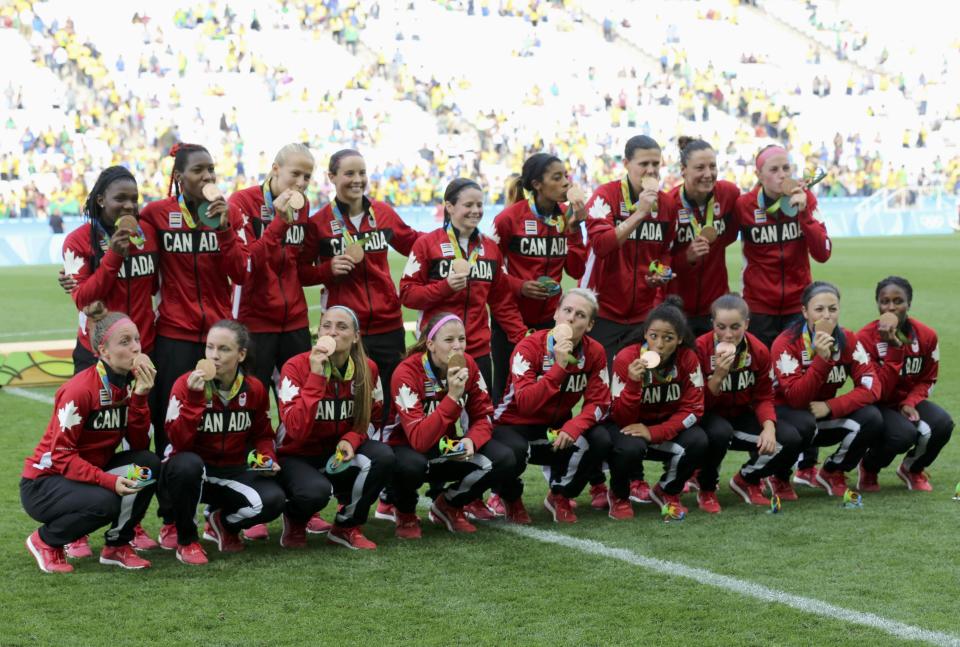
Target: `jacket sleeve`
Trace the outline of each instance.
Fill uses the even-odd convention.
[[[220,250],[219,256],[221,269],[225,272],[234,284],[242,285],[246,279],[247,261],[247,252],[246,243],[243,239],[247,236],[243,228],[242,217],[235,206],[229,206],[229,221],[231,226],[224,230],[215,230]]]
[[[252,273],[267,265],[276,267],[279,261],[279,254],[284,236],[288,225],[285,219],[280,216],[275,217],[262,231],[259,239],[255,236],[254,221],[254,216],[243,214],[244,206],[241,202],[239,194],[233,194],[230,199],[231,205],[236,207],[241,214],[244,221],[242,226],[249,260],[248,270]]]
[[[102,258],[100,264],[94,272],[90,271],[91,263],[89,258],[85,258],[83,266],[75,276],[78,286],[71,295],[78,309],[82,309],[94,301],[105,299],[116,285],[118,273],[123,263],[124,258],[109,248]],[[81,254],[76,250],[70,249],[72,253],[78,256]],[[65,242],[64,249],[65,254],[69,249]]]
[[[473,441],[475,450],[481,449],[492,437],[492,428],[491,417],[493,413],[493,407],[488,392],[480,386],[480,374],[478,369],[471,367],[473,374],[469,379],[466,391],[468,395],[466,403],[467,416],[469,421],[465,436]]]
[[[495,269],[491,288],[488,294],[488,303],[493,314],[500,326],[502,326],[508,337],[510,342],[516,344],[525,337],[527,330],[519,311],[514,292],[502,265],[499,269]]]
[[[817,262],[824,263],[830,258],[832,251],[832,245],[827,233],[825,224],[814,217],[817,207],[817,199],[810,191],[806,191],[808,204],[806,209],[802,213],[799,220],[810,255]]]
[[[298,278],[303,286],[308,286],[320,284],[326,284],[332,282],[334,277],[332,271],[332,259],[320,259],[319,254],[321,238],[315,215],[306,224],[305,240],[299,256],[298,265]]]
[[[915,383],[903,401],[899,406],[910,406],[914,407],[921,402],[929,398],[932,390],[935,385],[938,378],[939,364],[939,345],[937,336],[934,332],[930,340],[931,350],[926,356],[923,369],[916,379]]]
[[[774,343],[771,352],[775,370],[775,375],[778,390],[789,407],[797,409],[806,409],[817,396],[831,369],[831,364],[816,353],[812,362],[806,370],[802,369],[801,357],[794,354],[784,336],[780,336]]]
[[[58,425],[60,430],[53,441],[51,452],[52,467],[59,473],[71,480],[98,485],[111,491],[115,491],[115,483],[119,477],[106,472],[81,457],[79,443],[83,428],[83,422],[92,410],[92,393],[69,385],[57,392],[54,405],[54,417],[60,419],[51,421],[51,425]]]
[[[643,388],[642,382],[632,380],[629,376],[629,366],[631,362],[628,358],[629,346],[615,355],[614,368],[611,375],[611,386],[612,396],[611,413],[614,420],[620,427],[625,427],[630,424],[638,422],[640,411],[642,406]]]
[[[277,460],[275,449],[275,434],[269,416],[269,410],[270,406],[269,395],[265,388],[261,384],[258,405],[255,410],[251,432],[252,444],[256,451],[270,457],[273,461]]]
[[[848,344],[855,343],[852,365],[852,377],[854,388],[848,393],[829,399],[826,403],[834,417],[844,417],[848,414],[867,405],[874,403],[879,399],[882,390],[881,381],[877,376],[875,366],[861,344],[851,333],[846,340]]]
[[[425,310],[439,301],[443,301],[455,293],[446,280],[431,280],[429,276],[429,245],[427,237],[423,237],[414,244],[408,259],[399,287],[399,298],[402,305],[415,310]]]
[[[519,411],[536,411],[542,404],[558,394],[568,372],[563,364],[556,361],[549,370],[540,374],[543,351],[532,335],[517,344],[509,364],[515,400]]]
[[[421,380],[402,364],[393,374],[391,391],[397,405],[396,410],[400,423],[411,446],[417,452],[426,453],[435,447],[451,426],[455,424],[461,413],[461,405],[445,395],[431,415],[425,415],[422,402]]]
[[[586,204],[588,215],[585,224],[589,245],[598,258],[603,258],[619,250],[621,246],[617,239],[613,216],[611,214],[611,207],[598,189]]]
[[[565,260],[564,269],[569,276],[577,280],[581,279],[585,271],[587,256],[587,250],[584,240],[583,227],[582,223],[578,223],[567,231],[567,240],[568,252]]]
[[[587,386],[580,412],[563,425],[562,430],[575,440],[606,417],[610,408],[611,397],[606,377],[607,371],[605,352],[598,348],[596,359],[592,363],[592,367],[588,374]]]
[[[900,378],[900,372],[903,366],[904,358],[904,347],[889,344],[886,356],[881,360],[877,351],[875,343],[871,333],[872,324],[867,324],[857,334],[857,339],[867,350],[874,364],[877,378],[881,385],[881,399],[886,399],[893,396]]]
[[[503,211],[495,217],[493,225],[494,232],[492,237],[496,240],[500,252],[505,264],[510,244],[513,238],[512,232],[510,226],[509,216]],[[518,297],[522,294],[522,288],[524,281],[509,272],[509,267],[505,278],[508,280],[511,291]]]
[[[128,405],[127,427],[125,437],[132,450],[148,450],[150,443],[150,431],[151,417],[148,402],[148,395],[132,393]]]
[[[324,376],[316,374],[309,370],[309,363],[305,372],[301,363],[290,360],[284,364],[281,374],[280,388],[278,392],[280,400],[280,418],[284,426],[284,434],[292,440],[301,442],[313,435],[318,404],[322,400],[326,390],[327,381]]]
[[[194,391],[187,388],[186,376],[181,376],[175,383],[172,389],[164,427],[168,438],[175,451],[192,451],[206,404],[204,391]]]
[[[404,256],[408,256],[417,240],[422,236],[421,232],[415,230],[405,223],[403,220],[391,207],[387,206],[393,234],[389,244],[398,252]]]
[[[663,422],[649,427],[651,443],[663,442],[674,438],[684,429],[692,427],[702,416],[704,411],[703,380],[698,361],[688,366],[682,367],[678,372],[678,380],[681,390],[681,397],[677,405],[677,409],[668,419]],[[694,367],[691,374],[699,376],[700,385],[695,384],[691,378],[690,367]]]

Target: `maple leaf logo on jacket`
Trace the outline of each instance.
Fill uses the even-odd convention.
[[[599,371],[599,376],[602,382],[609,388],[610,384],[608,370],[605,368]]]
[[[383,402],[383,392],[381,380],[380,381],[379,375],[374,389],[372,395],[373,400],[377,402]]]
[[[64,254],[63,261],[63,268],[66,275],[71,276],[77,274],[84,265],[84,261],[82,257],[79,257],[74,254],[73,250],[67,249]]]
[[[420,270],[421,266],[415,254],[411,253],[404,268],[403,272],[403,276],[412,276],[416,274]]]
[[[592,218],[602,219],[607,217],[611,212],[610,208],[603,199],[598,197],[589,210],[589,216]]]
[[[513,358],[511,371],[514,375],[523,376],[530,368],[530,364],[520,353],[516,353]]]
[[[78,410],[74,402],[72,400],[59,409],[57,414],[59,423],[62,431],[64,432],[71,429],[71,428],[82,421],[78,414]]]
[[[853,354],[853,359],[857,361],[860,365],[866,365],[870,363],[870,359],[869,356],[860,342],[858,340],[855,350]]]
[[[692,384],[697,388],[703,388],[704,384],[702,373],[699,365],[694,372],[690,373],[690,379]]]
[[[625,383],[621,381],[619,375],[615,372],[612,377],[611,394],[613,398],[618,398],[622,392],[625,387]]]
[[[284,376],[282,380],[280,388],[277,393],[277,395],[281,402],[285,404],[290,402],[299,394],[300,388],[291,381],[288,376]]]
[[[799,367],[799,363],[794,357],[785,351],[781,355],[776,364],[777,370],[784,375],[792,375]]]
[[[939,362],[940,358],[939,343],[937,343],[934,349],[931,354],[931,358],[936,362]]]
[[[181,411],[181,403],[174,395],[170,400],[165,418],[165,422],[170,422],[178,419]]]
[[[395,399],[397,406],[404,411],[409,411],[412,407],[416,405],[418,401],[418,397],[407,384],[402,384]]]

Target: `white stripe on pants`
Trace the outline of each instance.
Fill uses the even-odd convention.
[[[228,479],[224,479],[210,476],[206,476],[206,480],[212,484],[228,488],[242,495],[247,501],[249,505],[240,508],[225,518],[227,522],[233,524],[239,524],[241,521],[255,517],[261,513],[263,509],[262,501],[257,491],[253,488],[240,482]]]

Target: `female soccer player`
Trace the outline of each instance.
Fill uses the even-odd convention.
[[[522,175],[517,179],[516,200],[495,217],[493,238],[497,241],[507,273],[518,292],[517,302],[524,325],[529,329],[545,329],[553,326],[552,314],[557,310],[564,271],[575,280],[582,277],[586,256],[580,224],[585,218],[586,212],[582,201],[571,200],[571,208],[565,209],[561,203],[566,202],[571,185],[565,166],[558,157],[538,152],[524,162]],[[492,322],[491,351],[493,367],[492,398],[496,404],[503,395],[508,378],[508,363],[512,348],[503,329],[494,317]]]
[[[442,227],[421,237],[413,247],[400,282],[400,301],[407,307],[421,311],[420,321],[429,321],[437,312],[455,312],[467,326],[467,352],[476,362],[484,381],[484,390],[491,382],[490,329],[487,305],[514,345],[522,339],[527,331],[520,316],[509,281],[504,273],[501,253],[494,241],[483,236],[478,228],[483,212],[483,191],[477,183],[469,179],[459,178],[449,183],[444,196],[445,223]]]
[[[809,257],[823,264],[830,258],[832,248],[825,225],[816,218],[817,201],[812,193],[790,177],[793,172],[786,151],[778,146],[767,146],[756,156],[756,169],[760,183],[751,191],[741,196],[736,202],[737,219],[743,239],[743,253],[746,264],[743,275],[744,297],[750,308],[753,334],[769,347],[778,334],[802,319],[800,296],[812,280]]]
[[[767,505],[771,502],[763,494],[762,480],[778,471],[789,470],[795,462],[801,447],[801,435],[791,423],[777,419],[771,375],[770,353],[760,340],[748,332],[750,316],[746,302],[738,294],[727,294],[715,300],[711,308],[713,330],[697,338],[697,349],[702,372],[706,376],[705,411],[701,424],[707,436],[708,447],[695,480],[699,489],[697,498],[699,508],[710,513],[721,512],[716,492],[720,465],[729,448],[750,452],[750,458],[730,480],[730,488],[749,504]]]
[[[740,193],[739,188],[733,183],[718,179],[717,154],[706,141],[681,136],[678,141],[683,182],[669,192],[670,200],[667,206],[671,218],[677,221],[671,265],[677,276],[666,285],[668,293],[677,294],[683,299],[684,307],[694,335],[699,336],[711,330],[710,313],[712,303],[729,291],[725,254],[726,247],[737,240],[738,232],[735,206]]]
[[[311,517],[325,506],[334,491],[340,503],[336,516],[336,524],[329,530],[328,541],[354,549],[375,549],[376,545],[361,533],[371,505],[392,475],[395,457],[388,446],[368,438],[368,431],[380,424],[383,394],[376,364],[366,357],[360,337],[360,325],[355,313],[346,306],[332,306],[324,312],[320,325],[318,343],[309,351],[296,356],[284,365],[278,391],[281,425],[278,431],[277,451],[284,465],[277,479],[288,495],[280,545],[289,548],[306,547],[306,534]],[[332,351],[322,342],[325,336],[333,339],[336,345]]]
[[[164,427],[164,414],[172,383],[203,358],[207,330],[217,321],[231,317],[232,285],[245,282],[247,257],[241,232],[243,228],[241,214],[234,208],[229,207],[222,195],[212,199],[216,178],[213,159],[204,147],[191,144],[176,144],[169,151],[174,160],[170,184],[170,197],[145,205],[140,218],[157,237],[161,280],[156,339],[157,377],[152,410],[155,449],[162,457],[167,443]],[[212,227],[200,221],[200,209],[204,209],[209,222],[217,225]],[[205,197],[205,189],[212,197]]]
[[[314,158],[305,144],[294,143],[283,146],[277,153],[269,175],[263,184],[238,191],[230,196],[228,203],[242,215],[249,259],[246,281],[235,289],[233,307],[237,319],[250,330],[255,349],[254,375],[266,386],[272,386],[274,370],[279,372],[290,357],[310,350],[310,338],[306,299],[298,273],[300,253],[304,243],[310,205],[304,194],[314,171]]]
[[[96,310],[96,316],[102,316],[107,311],[123,311],[129,313],[141,334],[141,352],[149,354],[153,349],[155,333],[152,295],[157,291],[157,238],[144,223],[139,223],[140,230],[135,232],[117,226],[117,221],[126,216],[136,218],[138,214],[139,193],[135,177],[125,167],[113,166],[101,171],[83,206],[90,224],[76,228],[65,238],[63,246],[64,274],[73,278],[69,291],[79,311],[80,325],[73,357],[75,375],[97,363],[89,335],[87,314]]]
[[[864,326],[858,333],[858,338],[877,365],[883,392],[878,404],[884,423],[884,431],[878,443],[867,450],[859,469],[859,490],[878,491],[877,473],[892,462],[897,454],[908,452],[897,470],[897,475],[910,490],[931,491],[932,487],[924,470],[934,461],[951,436],[954,424],[950,414],[928,399],[938,378],[939,362],[939,346],[936,331],[908,315],[913,296],[913,288],[906,278],[890,276],[877,283],[875,295],[881,318]]]
[[[831,496],[842,496],[847,490],[845,473],[857,466],[869,446],[873,446],[883,431],[883,418],[874,404],[881,394],[881,384],[869,355],[853,333],[840,326],[840,292],[833,284],[817,281],[806,287],[801,295],[802,319],[777,337],[771,350],[774,367],[776,401],[778,418],[793,424],[804,437],[802,445],[819,447],[839,445],[819,470],[801,461],[796,481],[823,486]],[[836,395],[849,377],[853,381],[854,389],[843,395]],[[808,436],[810,413],[816,420],[815,437]],[[776,474],[781,482],[789,479],[788,467]]]
[[[432,522],[443,525],[451,532],[475,532],[476,528],[465,518],[464,505],[476,503],[487,488],[513,474],[515,467],[514,454],[509,448],[491,439],[492,406],[477,365],[469,354],[464,354],[468,346],[463,322],[455,314],[440,312],[430,317],[417,342],[395,372],[391,388],[394,416],[385,434],[396,455],[396,465],[393,480],[387,492],[386,502],[396,507],[396,536],[413,540],[421,536],[420,521],[415,512],[420,487],[429,481],[432,500],[429,516]]]
[[[199,544],[195,516],[198,502],[209,504],[211,512],[203,537],[215,542],[220,552],[238,552],[244,549],[239,530],[272,521],[284,510],[285,494],[274,477],[280,469],[274,450],[274,436],[269,419],[269,399],[264,385],[245,369],[251,344],[249,333],[243,325],[233,320],[222,320],[211,326],[206,339],[205,358],[214,364],[213,377],[205,372],[211,367],[202,365],[178,378],[173,387],[165,419],[173,454],[163,464],[160,494],[161,506],[172,514],[174,522],[161,527],[160,544],[165,548],[176,548],[177,559],[186,564],[199,565],[207,563],[206,553]],[[248,470],[250,453],[264,457],[256,463],[265,471]]]
[[[150,562],[138,556],[130,543],[155,491],[160,461],[149,449],[150,422],[147,395],[154,383],[155,369],[141,352],[139,332],[134,322],[123,313],[110,312],[92,326],[92,342],[99,358],[94,365],[78,373],[59,389],[55,397],[54,413],[43,437],[31,456],[26,459],[20,486],[21,499],[25,512],[44,525],[27,537],[26,545],[43,572],[69,572],[74,569],[66,560],[63,546],[109,523],[99,562],[129,569],[148,568]],[[131,449],[115,452],[123,440]]]
[[[367,173],[364,159],[357,150],[345,149],[335,153],[329,160],[328,175],[336,190],[336,198],[310,218],[305,246],[300,260],[308,266],[301,268],[301,278],[307,285],[321,283],[325,285],[324,306],[345,305],[357,313],[360,323],[363,343],[367,354],[379,367],[382,381],[389,385],[392,373],[402,357],[405,346],[405,334],[396,287],[390,273],[387,247],[391,247],[404,256],[408,256],[420,233],[407,226],[388,203],[369,199],[364,193],[367,187]]]
[[[687,511],[679,499],[686,482],[700,464],[707,448],[707,437],[698,422],[704,411],[703,379],[692,336],[679,299],[671,294],[665,302],[651,311],[643,327],[643,341],[626,346],[616,355],[611,379],[612,417],[620,429],[613,434],[613,447],[610,457],[610,517],[616,519],[633,518],[633,512],[629,498],[631,477],[642,460],[662,460],[666,467],[659,483],[649,492],[652,500],[660,506],[668,505],[683,513]]]
[[[671,262],[670,249],[675,232],[675,225],[666,206],[671,198],[658,190],[661,149],[655,140],[642,134],[627,140],[624,155],[625,177],[598,187],[587,204],[588,217],[586,223],[589,253],[581,285],[597,292],[600,309],[591,336],[605,348],[609,365],[620,349],[637,339],[642,323],[655,303],[658,290],[666,281],[664,274],[651,271],[651,263],[667,266]]]
[[[555,328],[533,333],[518,344],[512,356],[509,387],[495,414],[494,439],[509,447],[515,454],[515,472],[499,489],[499,496],[493,495],[488,505],[515,523],[529,523],[530,519],[522,503],[523,483],[521,478],[528,461],[549,467],[549,492],[544,503],[556,522],[574,523],[577,519],[570,502],[583,490],[590,476],[601,466],[611,447],[610,430],[604,420],[611,404],[605,353],[602,347],[587,335],[594,323],[598,305],[595,297],[589,290],[574,288],[564,294],[554,315]],[[573,410],[582,401],[582,406],[575,416]]]

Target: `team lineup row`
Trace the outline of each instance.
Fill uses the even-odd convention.
[[[27,512],[45,524],[27,542],[43,570],[68,570],[62,547],[111,522],[101,560],[126,566],[149,564],[132,551],[157,544],[136,532],[159,476],[161,542],[187,563],[206,562],[193,519],[201,496],[211,510],[206,532],[225,551],[243,547],[238,536],[283,513],[283,546],[301,546],[307,529],[324,530],[315,514],[335,492],[341,504],[329,540],[352,547],[373,547],[359,529],[378,494],[378,515],[396,519],[398,537],[420,536],[415,508],[419,486],[430,482],[431,517],[456,532],[474,529],[465,516],[527,522],[520,477],[528,461],[549,466],[550,493],[545,503],[557,521],[575,521],[572,499],[590,483],[593,502],[618,519],[633,516],[629,500],[651,500],[684,513],[679,496],[689,479],[699,484],[698,505],[717,513],[717,469],[728,447],[750,450],[750,458],[730,484],[748,502],[765,504],[762,481],[783,501],[795,497],[789,474],[800,456],[796,481],[822,484],[831,494],[843,494],[846,472],[859,466],[861,490],[876,489],[876,472],[910,449],[897,473],[914,489],[930,488],[923,471],[950,436],[953,421],[927,399],[937,372],[936,335],[906,314],[913,294],[908,282],[895,277],[880,283],[877,300],[885,316],[856,335],[839,327],[839,292],[828,284],[811,284],[808,254],[826,261],[831,247],[811,193],[791,178],[785,151],[772,146],[757,155],[759,187],[744,196],[716,181],[716,155],[705,142],[685,142],[682,157],[685,184],[667,195],[654,184],[661,152],[654,141],[639,135],[626,143],[624,180],[600,187],[589,200],[568,182],[561,160],[542,154],[529,158],[518,181],[524,192],[495,219],[493,237],[479,234],[483,192],[472,180],[455,180],[445,192],[445,226],[424,235],[407,228],[387,204],[366,200],[362,157],[353,150],[335,154],[328,169],[338,197],[311,218],[301,192],[314,168],[309,151],[298,145],[283,147],[268,181],[224,199],[215,189],[212,158],[199,146],[174,149],[173,197],[146,205],[138,220],[136,182],[121,168],[105,170],[87,202],[91,223],[70,235],[64,245],[66,284],[82,312],[74,378],[58,392],[55,416],[24,473],[21,492]],[[742,234],[746,259],[744,299],[728,294],[723,248]],[[311,350],[302,285],[326,285],[320,337]],[[401,302],[422,312],[420,342],[404,360]],[[408,256],[398,296],[385,258],[388,244]],[[281,427],[273,437],[266,388],[275,369]],[[642,459],[665,460],[665,473],[651,490],[642,477]],[[145,487],[122,475],[132,463],[150,469]],[[591,289],[558,294],[564,271]],[[818,471],[813,447],[837,444],[838,448]],[[156,450],[164,462],[145,452],[151,416]],[[113,453],[124,434],[139,453]],[[65,516],[62,504],[101,512]],[[849,374],[856,385],[850,394],[835,396]],[[158,288],[161,303],[155,316],[151,297]],[[610,488],[604,485],[603,463],[610,467]]]

